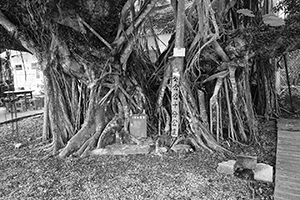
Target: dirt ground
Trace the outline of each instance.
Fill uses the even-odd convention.
[[[131,199],[141,200],[146,199],[161,199],[203,200],[266,199],[273,199],[273,193],[274,187],[273,183],[267,183],[241,178],[231,175],[220,174],[216,171],[217,163],[235,157],[231,155],[226,158],[216,154],[211,154],[204,150],[188,154],[182,154],[168,153],[162,156],[154,155],[100,156],[92,156],[84,158],[70,158],[62,159],[55,157],[47,157],[48,153],[41,150],[42,145],[38,138],[42,132],[43,117],[33,117],[18,122],[19,128],[19,136],[12,136],[10,125],[0,125],[0,199],[39,199],[65,199],[69,200],[82,199],[86,200],[91,199]],[[275,166],[276,130],[273,125],[261,124],[258,138],[259,144],[248,146],[235,143],[225,142],[223,145],[236,154],[258,155],[258,162],[263,162]],[[13,145],[18,142],[25,144],[18,149]]]

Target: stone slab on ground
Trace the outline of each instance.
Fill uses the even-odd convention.
[[[24,145],[21,143],[15,143],[14,145],[15,149],[18,149],[22,147]]]
[[[235,170],[239,168],[246,169],[254,170],[256,168],[257,164],[257,156],[238,155],[236,159],[235,168],[234,168]]]
[[[229,174],[234,174],[234,166],[236,162],[235,160],[229,160],[227,161],[223,161],[225,162],[218,163],[217,171],[220,173]]]
[[[91,155],[120,155],[139,154],[146,154],[150,153],[151,149],[150,145],[132,145],[122,144],[120,145],[109,145],[105,147],[107,148],[94,149],[96,150],[91,151]]]
[[[256,168],[253,170],[254,174],[254,179],[257,180],[262,181],[273,182],[273,167],[269,165],[262,163],[257,163]]]

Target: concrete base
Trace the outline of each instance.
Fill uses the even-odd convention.
[[[273,167],[269,165],[263,163],[259,163],[255,166],[257,167],[253,170],[254,174],[254,179],[257,180],[262,181],[273,182]]]
[[[228,160],[230,161],[225,161],[218,164],[217,170],[219,173],[230,174],[234,174],[234,166],[236,162],[235,160]]]

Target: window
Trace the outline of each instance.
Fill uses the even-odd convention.
[[[18,70],[22,70],[22,65],[15,65],[15,69]]]

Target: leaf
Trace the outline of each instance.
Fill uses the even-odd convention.
[[[280,26],[285,25],[285,23],[283,19],[281,18],[280,18],[274,14],[268,14],[261,16],[263,17],[263,21],[266,25],[275,26]]]
[[[239,13],[249,17],[255,17],[255,16],[251,10],[247,9],[240,9],[236,11],[238,12],[236,13]]]

